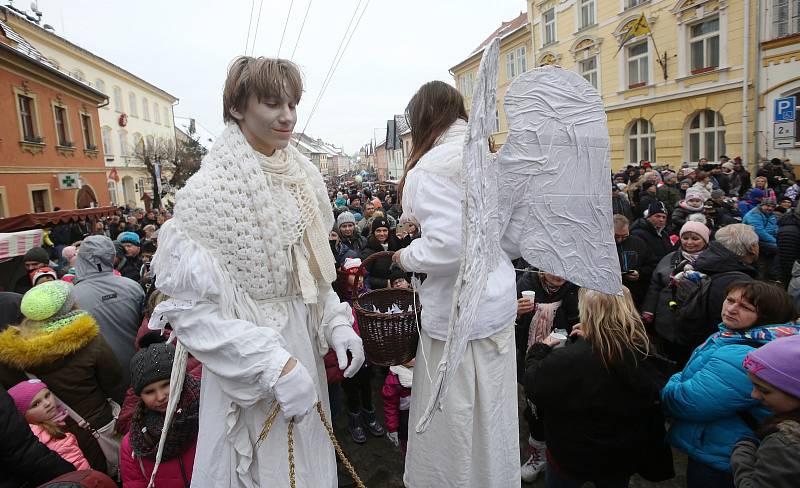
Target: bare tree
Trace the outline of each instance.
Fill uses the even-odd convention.
[[[174,161],[173,161],[175,168],[169,183],[173,189],[178,189],[184,186],[186,182],[200,167],[201,160],[207,152],[206,148],[200,144],[198,135],[194,129],[194,124],[190,124],[188,128],[188,134],[181,131],[177,131],[177,143]]]
[[[176,148],[174,140],[163,137],[156,138],[152,136],[147,136],[138,140],[134,149],[134,156],[144,164],[153,182],[153,187],[152,189],[153,197],[152,208],[161,208],[161,175],[164,165],[172,163],[175,159],[176,153]]]

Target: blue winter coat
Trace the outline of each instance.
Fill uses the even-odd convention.
[[[756,327],[743,331],[732,331],[720,323],[720,332],[715,333],[694,351],[683,371],[673,375],[660,393],[665,416],[674,418],[668,434],[668,442],[685,452],[693,459],[715,469],[726,471],[730,470],[730,456],[736,442],[745,437],[756,438],[752,431],[737,412],[747,412],[760,423],[769,413],[758,401],[751,398],[752,384],[742,366],[745,356],[754,348],[752,344],[764,344],[779,337],[800,334],[800,326],[790,324]]]
[[[750,225],[754,230],[758,236],[760,241],[775,244],[777,242],[776,238],[778,230],[778,223],[776,215],[772,213],[768,215],[763,213],[760,207],[756,207],[749,211],[743,218],[743,223]]]

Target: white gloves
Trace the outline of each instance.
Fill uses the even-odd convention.
[[[343,373],[346,378],[352,378],[360,369],[364,362],[365,358],[362,341],[361,339],[349,325],[341,325],[334,328],[331,333],[330,344],[337,356],[339,368],[346,371]],[[348,349],[351,353],[352,357],[351,365],[347,367],[348,360],[347,355]]]
[[[273,388],[274,395],[281,408],[282,413],[287,420],[293,417],[297,423],[314,408],[318,398],[314,382],[305,367],[298,360],[293,369],[278,379]]]
[[[399,439],[398,432],[387,432],[387,437],[392,444],[396,447],[399,447]]]

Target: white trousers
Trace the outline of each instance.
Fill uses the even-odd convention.
[[[503,488],[520,486],[520,466],[516,361],[512,324],[499,342],[495,337],[470,341],[444,402],[444,409],[436,413],[425,432],[417,434],[415,428],[430,398],[431,383],[425,370],[425,363],[421,349],[424,348],[429,371],[434,372],[442,356],[445,342],[430,338],[423,330],[420,336],[413,379],[409,425],[409,436],[404,477],[404,484],[410,488],[448,487]]]

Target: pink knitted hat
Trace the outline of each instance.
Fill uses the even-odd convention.
[[[707,226],[699,222],[691,221],[687,221],[681,228],[679,233],[681,236],[686,232],[692,232],[697,234],[708,244],[710,236],[710,231]]]
[[[17,410],[24,416],[27,411],[28,410],[33,399],[39,392],[48,387],[45,383],[38,379],[31,379],[19,383],[8,390],[9,395],[13,398]]]

